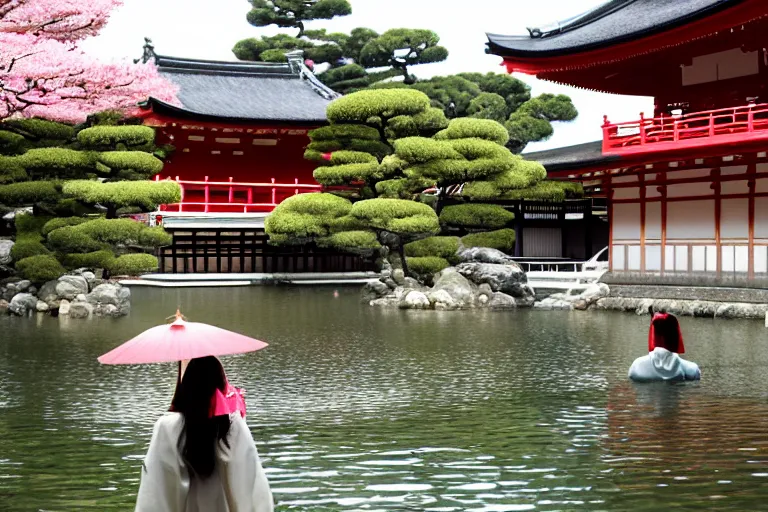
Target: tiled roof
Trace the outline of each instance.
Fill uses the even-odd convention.
[[[527,160],[536,161],[542,164],[548,172],[575,170],[620,160],[619,156],[604,156],[602,152],[602,140],[581,144],[536,152],[524,153],[521,155]]]
[[[300,54],[285,63],[226,62],[185,59],[157,55],[155,61],[160,74],[179,87],[178,98],[182,106],[174,106],[151,97],[149,103],[155,111],[164,111],[204,119],[224,119],[243,121],[326,122],[326,105],[339,95],[326,87],[305,67]]]
[[[579,52],[637,39],[683,25],[697,19],[703,18],[740,3],[746,0],[612,0],[584,14],[549,27],[538,29],[528,29],[534,33],[523,36],[488,34],[488,53],[502,56],[517,57],[541,57],[561,55]]]

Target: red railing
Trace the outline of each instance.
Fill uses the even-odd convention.
[[[302,193],[322,191],[323,185],[299,183],[299,179],[295,178],[293,183],[279,183],[273,178],[267,183],[234,182],[231,176],[227,182],[210,181],[207,175],[203,181],[180,180],[178,176],[173,180],[181,186],[181,202],[161,206],[159,210],[173,212],[230,212],[247,213],[270,212],[281,202],[288,197]],[[156,181],[160,181],[160,177],[156,176]]]
[[[604,115],[603,134],[603,154],[623,154],[680,149],[680,148],[723,144],[741,140],[768,138],[768,104],[758,104],[692,113],[676,116],[665,116],[653,118],[644,118],[642,112],[639,120],[620,123],[611,123]]]

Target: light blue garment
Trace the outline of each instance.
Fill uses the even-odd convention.
[[[668,381],[699,380],[701,375],[699,367],[694,363],[681,358],[678,354],[661,347],[657,347],[651,352],[645,356],[640,357],[635,360],[629,370],[628,376],[631,380],[639,382]]]

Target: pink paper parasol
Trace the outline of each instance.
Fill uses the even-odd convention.
[[[186,361],[198,357],[231,355],[257,351],[266,347],[267,343],[239,334],[207,324],[185,321],[178,310],[173,323],[150,328],[137,336],[98,358],[101,364],[142,364]]]

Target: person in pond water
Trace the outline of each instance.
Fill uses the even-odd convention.
[[[665,381],[699,380],[701,375],[699,367],[694,363],[680,357],[685,351],[680,326],[678,320],[674,315],[662,312],[654,314],[651,309],[652,319],[649,334],[648,345],[649,354],[638,358],[634,361],[629,370],[628,375],[631,380],[640,382]]]
[[[135,511],[140,512],[274,512],[273,498],[253,438],[244,418],[245,408],[240,391],[228,384],[222,365],[217,358],[210,356],[191,360],[179,379],[170,410],[156,422],[147,455],[142,466],[141,480]]]

